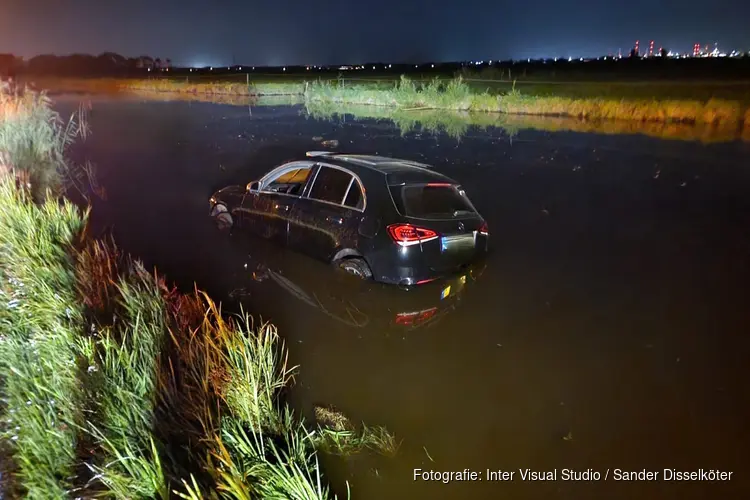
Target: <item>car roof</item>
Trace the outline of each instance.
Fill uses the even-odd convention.
[[[453,179],[434,171],[430,165],[409,160],[371,155],[345,154],[322,152],[308,152],[307,157],[318,158],[322,161],[353,170],[365,169],[378,172],[385,175],[389,184],[395,185],[412,182],[430,182],[437,181],[458,184]]]

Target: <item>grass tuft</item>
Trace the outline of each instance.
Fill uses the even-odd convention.
[[[165,310],[161,284],[137,262],[131,262],[130,272],[124,275],[117,286],[121,312],[116,317],[115,326],[102,329],[97,345],[99,355],[93,371],[100,380],[94,385],[97,389],[90,399],[97,402],[96,418],[89,422],[89,429],[102,453],[103,464],[90,466],[95,476],[116,498],[168,498],[168,490],[157,448],[152,432],[160,353],[167,333]]]
[[[50,100],[44,92],[36,92],[26,89],[19,91],[12,90],[7,83],[0,81],[0,174],[13,170],[23,185],[34,188],[33,193],[37,200],[41,199],[47,190],[51,189],[59,195],[63,180],[76,180],[79,172],[66,158],[66,152],[70,145],[79,137],[86,137],[89,131],[86,120],[86,108],[82,107],[65,122],[58,113],[52,109]]]

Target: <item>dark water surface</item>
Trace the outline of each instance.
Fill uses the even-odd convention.
[[[240,294],[251,311],[276,324],[300,370],[293,396],[295,408],[308,414],[314,403],[334,404],[356,421],[385,425],[405,442],[396,459],[367,456],[326,460],[326,472],[340,494],[349,480],[354,498],[506,498],[625,499],[749,498],[750,394],[748,390],[750,246],[750,146],[738,143],[709,146],[628,136],[610,136],[522,131],[511,140],[500,131],[472,131],[460,140],[416,132],[403,137],[389,121],[327,122],[304,118],[297,107],[237,107],[212,104],[98,101],[89,116],[93,135],[73,154],[93,161],[109,199],[95,202],[92,221],[97,229],[112,224],[119,245],[186,287],[194,282],[219,298]],[[441,302],[438,288],[418,296],[376,287],[341,298],[327,265],[276,251],[270,267],[280,272],[250,274],[264,264],[268,255],[240,237],[221,237],[207,219],[208,198],[216,187],[253,180],[278,163],[322,146],[311,140],[315,136],[339,140],[339,151],[402,157],[425,162],[461,182],[490,227],[493,252],[484,273],[457,298]],[[447,484],[412,480],[414,468],[446,472],[472,469],[485,477],[483,481]],[[664,468],[681,470],[716,469],[733,472],[731,482],[662,481]],[[417,303],[438,306],[436,315],[422,329],[391,326],[397,313],[409,311]],[[660,471],[658,481],[615,482],[613,469]],[[601,472],[599,482],[564,482],[560,477],[563,468]],[[558,470],[558,481],[523,482],[517,469]],[[486,469],[515,471],[514,481],[488,482]],[[75,107],[70,100],[58,105],[65,114]]]

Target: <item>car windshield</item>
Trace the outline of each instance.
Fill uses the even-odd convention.
[[[425,219],[438,219],[453,218],[476,214],[476,210],[464,193],[455,186],[448,184],[422,184],[418,185],[406,185],[390,186],[392,196],[399,212],[404,216]]]

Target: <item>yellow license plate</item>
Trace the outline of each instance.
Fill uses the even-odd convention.
[[[444,299],[450,295],[451,290],[451,286],[449,285],[442,290],[441,296],[441,300]]]

